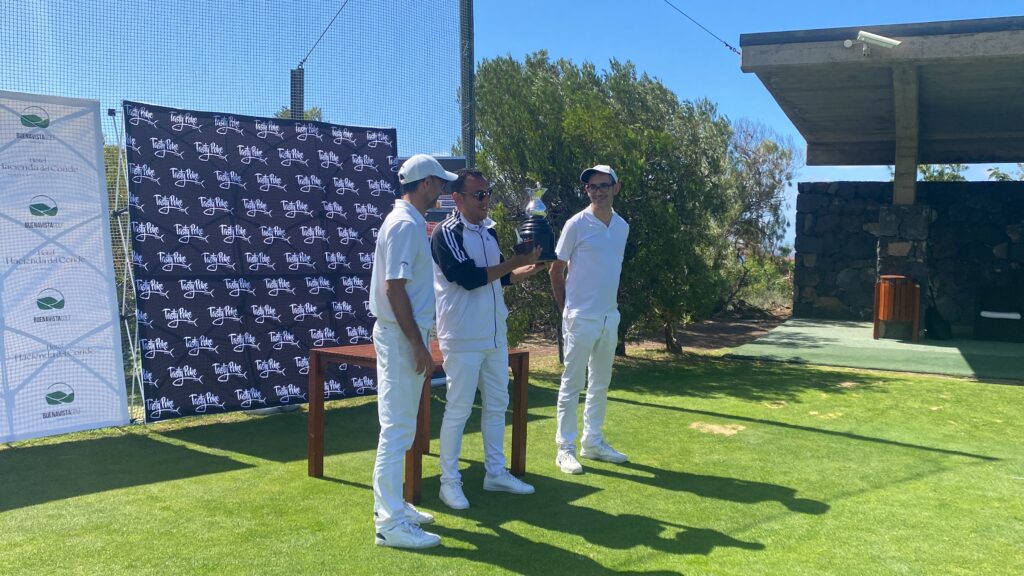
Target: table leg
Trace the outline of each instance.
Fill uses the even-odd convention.
[[[324,415],[323,368],[320,355],[314,350],[310,350],[309,357],[308,389],[307,444],[308,476],[319,478],[323,476],[324,447]]]
[[[422,455],[425,450],[429,450],[430,395],[430,380],[428,376],[423,385],[417,417],[416,428],[416,434],[413,440],[412,447],[406,452],[404,492],[405,500],[417,505],[421,498],[422,464]]]
[[[517,357],[512,363],[513,381],[512,451],[511,466],[511,474],[518,476],[524,475],[526,470],[526,449],[527,431],[528,397],[527,391],[528,387],[529,358],[526,354]]]

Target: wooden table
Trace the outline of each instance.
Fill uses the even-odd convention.
[[[373,344],[310,349],[309,354],[308,425],[307,446],[308,476],[323,477],[324,443],[324,385],[326,368],[329,363],[342,363],[376,369],[376,354]],[[529,369],[529,352],[521,349],[509,350],[509,365],[513,374],[513,387],[511,401],[513,411],[511,473],[518,476],[525,474],[527,419],[527,388]],[[405,499],[413,503],[419,503],[421,495],[422,463],[422,453],[429,453],[430,433],[430,399],[431,377],[427,376],[423,385],[417,419],[416,435],[412,447],[406,454],[404,493]],[[431,341],[431,351],[435,367],[434,371],[442,368],[442,356],[436,341]]]

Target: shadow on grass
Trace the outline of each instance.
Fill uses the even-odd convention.
[[[661,405],[620,398],[609,397],[610,401],[642,407],[676,411],[760,424],[851,439],[943,454],[967,457],[987,461],[1000,461],[1000,458],[961,451],[938,448],[861,435],[853,433],[836,431],[762,419],[703,410]]]
[[[239,420],[196,425],[160,432],[164,436],[210,448],[233,452],[280,463],[307,459],[307,411],[249,417]],[[328,403],[324,415],[324,444],[325,456],[376,450],[379,430],[376,401],[347,405],[342,400]],[[436,453],[438,436],[445,407],[443,389],[434,389],[431,400],[431,437],[433,441],[431,452]],[[530,388],[529,393],[529,408],[553,405],[553,392],[539,388]],[[477,402],[464,432],[468,434],[479,432],[480,406]],[[535,414],[528,414],[528,422],[546,418]],[[511,424],[511,410],[506,421]]]
[[[68,442],[11,449],[0,452],[0,512],[58,500],[123,488],[195,477],[243,469],[252,467],[224,457],[202,453],[137,434],[128,434],[122,436]]]
[[[795,489],[779,485],[717,476],[701,475],[662,469],[631,462],[627,462],[612,468],[588,467],[586,471],[596,474],[644,484],[676,492],[687,492],[703,497],[747,504],[763,502],[778,502],[793,512],[816,515],[825,514],[831,507],[826,503],[810,499],[797,498]],[[622,470],[640,472],[632,474]]]
[[[729,397],[753,401],[796,400],[801,393],[807,390],[817,390],[834,394],[844,394],[869,388],[876,392],[885,392],[884,388],[870,388],[879,382],[879,376],[819,369],[774,362],[765,363],[746,360],[712,358],[700,355],[685,354],[678,356],[649,358],[633,357],[616,359],[611,391],[620,390],[642,393],[646,395],[708,398]]]
[[[521,522],[543,530],[578,536],[594,546],[612,550],[629,550],[640,547],[671,555],[706,555],[716,548],[727,547],[758,551],[766,548],[761,543],[739,540],[719,531],[691,526],[671,520],[635,514],[614,514],[572,503],[598,491],[592,486],[541,476],[532,476],[530,480],[538,490],[533,496],[519,496],[469,491],[473,503],[469,509],[456,512],[459,516],[473,521],[493,534],[446,528],[438,524],[430,527],[444,537],[471,544],[472,550],[446,547],[432,553],[447,557],[456,556],[494,565],[516,573],[544,575],[562,573],[589,574],[679,574],[670,571],[652,572],[614,571],[581,554],[532,540],[505,526],[510,523]],[[474,484],[483,476],[482,465],[473,465],[463,478]],[[436,478],[429,484],[434,488],[438,482]]]

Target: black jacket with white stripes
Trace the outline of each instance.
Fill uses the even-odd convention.
[[[444,349],[456,351],[471,351],[491,349],[506,345],[506,322],[508,311],[503,300],[502,286],[510,283],[510,274],[492,282],[487,283],[487,268],[501,263],[504,259],[500,252],[494,222],[486,218],[479,226],[468,222],[455,210],[444,221],[434,228],[431,238],[431,247],[434,264],[434,284],[438,339]]]

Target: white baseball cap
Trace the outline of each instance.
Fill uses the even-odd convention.
[[[585,170],[581,173],[580,180],[582,183],[586,184],[593,173],[597,172],[606,174],[611,177],[612,184],[617,183],[618,179],[615,171],[609,165],[596,165],[593,167]]]
[[[434,176],[449,181],[455,181],[458,176],[451,172],[446,171],[438,161],[430,155],[424,154],[417,154],[407,159],[402,165],[398,173],[399,180],[402,185],[421,180],[429,176]]]

